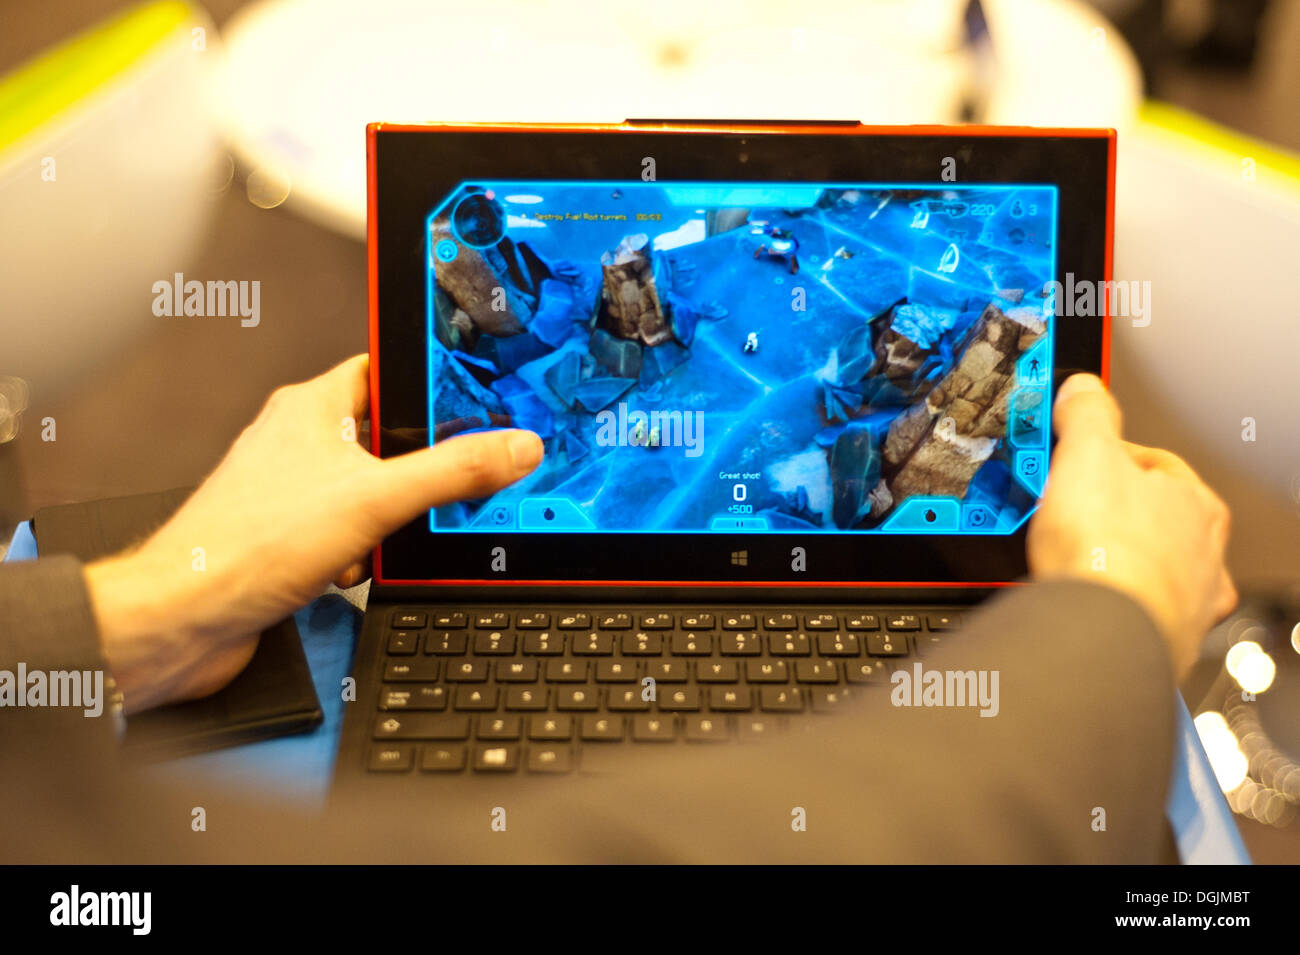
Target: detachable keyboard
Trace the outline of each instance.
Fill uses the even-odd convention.
[[[874,609],[584,608],[541,606],[518,608],[409,606],[369,614],[356,669],[359,695],[347,718],[354,724],[343,758],[361,758],[366,774],[565,773],[580,769],[600,771],[601,759],[624,744],[714,743],[759,738],[783,731],[798,714],[828,712],[871,685],[888,685],[890,673],[899,660],[929,652],[960,626],[960,609]]]

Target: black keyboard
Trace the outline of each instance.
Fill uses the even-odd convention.
[[[405,606],[391,610],[383,630],[378,691],[368,739],[367,769],[376,773],[563,773],[594,768],[620,744],[708,743],[759,738],[783,731],[801,714],[831,712],[861,688],[887,684],[897,662],[930,652],[960,627],[960,610],[619,609],[528,608],[511,610]]]

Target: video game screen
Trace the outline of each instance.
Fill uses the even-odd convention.
[[[533,475],[485,499],[448,505],[430,512],[431,530],[643,533],[758,532],[1010,534],[1028,518],[1047,478],[1058,190],[1052,185],[545,181],[464,182],[429,213],[427,221],[427,328],[430,441],[504,426],[534,430],[545,441],[545,458]]]

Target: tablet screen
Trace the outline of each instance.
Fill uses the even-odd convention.
[[[430,512],[430,530],[655,533],[1009,534],[1025,523],[1044,485],[1048,461],[1057,249],[1057,186],[1043,184],[513,181],[463,182],[427,213],[426,325],[429,434],[433,442],[487,428],[533,429],[545,441],[545,460],[530,477],[486,499],[454,504]]]

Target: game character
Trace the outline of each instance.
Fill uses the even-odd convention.
[[[774,226],[768,226],[761,232],[769,238],[755,250],[754,258],[757,259],[765,255],[769,257],[787,259],[789,266],[790,274],[797,274],[799,268],[797,254],[799,243],[790,230],[784,229]]]
[[[756,353],[758,349],[758,338],[756,332],[749,332],[743,348],[744,353]]]

